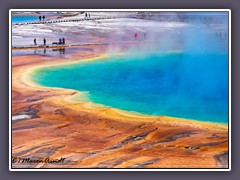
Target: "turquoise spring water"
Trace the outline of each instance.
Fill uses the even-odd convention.
[[[181,52],[183,53],[154,53],[137,55],[129,54],[118,56],[110,56],[100,60],[83,62],[61,66],[56,66],[39,69],[33,73],[32,80],[44,86],[51,87],[57,87],[73,89],[80,91],[88,91],[87,97],[90,101],[107,106],[129,111],[137,112],[150,115],[162,115],[204,121],[228,124],[228,53],[202,53],[198,54]]]
[[[38,17],[36,16],[12,16],[12,23],[21,23],[25,22],[38,21]]]
[[[143,44],[139,43],[136,47],[131,47],[125,55],[112,55],[102,59],[65,65],[40,68],[31,75],[33,81],[41,85],[49,87],[56,87],[74,89],[80,91],[88,92],[85,101],[91,101],[95,103],[128,111],[151,115],[167,116],[227,124],[228,122],[228,107],[229,103],[228,80],[228,18],[227,14],[221,14],[221,17],[209,14],[208,19],[191,23],[183,23],[181,27],[175,26],[175,23],[172,28],[160,26],[155,28],[161,30],[160,34],[154,34],[154,29],[148,29],[147,36],[148,40],[155,42],[151,44]]]

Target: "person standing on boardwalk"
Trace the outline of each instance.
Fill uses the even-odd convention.
[[[88,13],[88,17],[90,20],[90,13]]]
[[[65,38],[63,36],[62,40],[62,44],[65,45]]]
[[[138,38],[138,34],[136,32],[134,35],[135,40],[136,39]]]
[[[36,38],[34,38],[34,45],[37,45]]]
[[[61,46],[62,42],[62,39],[60,37],[59,39],[59,43]]]
[[[42,17],[43,21],[45,20],[45,16]]]
[[[46,44],[46,39],[44,37],[43,42],[45,46]]]
[[[39,16],[39,20],[41,21],[41,16]]]
[[[87,15],[88,16],[86,12],[85,14],[85,19],[87,19]]]

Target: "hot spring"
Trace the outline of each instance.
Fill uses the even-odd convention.
[[[51,87],[58,87],[88,92],[87,98],[92,102],[128,111],[132,111],[150,115],[161,115],[205,121],[224,123],[228,122],[228,54],[210,54],[194,55],[182,53],[168,53],[166,54],[155,54],[139,56],[130,55],[118,56],[112,56],[102,59],[86,62],[82,62],[61,66],[56,66],[39,69],[34,72],[32,80],[44,86]]]
[[[21,23],[34,21],[38,21],[38,16],[12,16],[12,23]]]
[[[142,47],[142,50],[126,52],[124,55],[112,55],[94,60],[41,68],[35,70],[31,76],[33,81],[43,86],[50,87],[55,87],[78,90],[76,91],[86,92],[87,100],[99,104],[127,111],[140,113],[150,115],[167,116],[194,120],[228,124],[228,115],[229,97],[228,86],[229,82],[228,77],[228,37],[227,22],[219,25],[209,24],[189,24],[180,28],[174,28],[163,30],[161,38],[157,39],[161,44],[156,44],[153,52],[146,45]]]

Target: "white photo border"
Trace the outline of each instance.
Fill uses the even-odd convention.
[[[231,9],[10,9],[9,12],[9,171],[231,171]],[[129,169],[123,168],[119,169],[115,168],[107,169],[102,168],[97,169],[85,168],[45,168],[12,168],[12,12],[38,12],[36,11],[43,12],[62,12],[60,11],[67,12],[85,11],[96,12],[135,12],[144,11],[151,12],[149,11],[162,12],[228,12],[228,35],[229,33],[228,40],[228,59],[229,65],[228,63],[229,70],[228,68],[229,74],[228,73],[229,80],[228,78],[229,84],[229,99],[228,104],[229,102],[228,111],[228,151],[229,157],[228,164],[228,168],[170,168],[149,168]]]

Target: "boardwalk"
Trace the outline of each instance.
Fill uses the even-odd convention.
[[[38,24],[49,24],[53,23],[72,22],[86,21],[93,20],[114,19],[119,18],[127,18],[125,17],[131,18],[144,19],[151,20],[155,20],[163,22],[170,22],[189,23],[201,23],[205,24],[212,23],[222,23],[222,20],[217,18],[209,17],[202,17],[190,16],[190,17],[186,15],[178,16],[161,15],[157,16],[152,15],[150,16],[135,15],[130,15],[132,16],[127,15],[124,15],[120,16],[114,16],[100,17],[84,18],[68,19],[56,20],[38,21],[29,22],[19,23],[13,23],[13,27],[15,25],[19,25]]]
[[[12,49],[15,50],[27,49],[31,49],[35,48],[33,49],[50,48],[60,48],[71,47],[82,46],[97,45],[105,45],[108,43],[82,43],[80,44],[76,44],[60,45],[38,45],[34,46],[36,45],[22,46],[13,46]]]
[[[110,42],[94,43],[83,43],[75,44],[59,45],[38,45],[34,46],[36,45],[22,46],[13,46],[12,48],[13,50],[30,49],[34,49],[51,48],[61,48],[76,47],[81,46],[102,45],[106,45],[123,44],[135,44],[140,43],[142,44],[147,43],[145,44],[150,43],[156,43],[161,41],[124,41],[126,42],[120,41],[122,42]]]
[[[98,17],[88,18],[84,18],[68,19],[56,20],[40,21],[27,22],[21,23],[13,23],[13,26],[18,25],[22,25],[37,24],[48,24],[55,23],[70,22],[86,21],[93,20],[99,20],[108,19],[123,18],[127,16],[110,16],[112,17],[108,16],[110,17]]]

